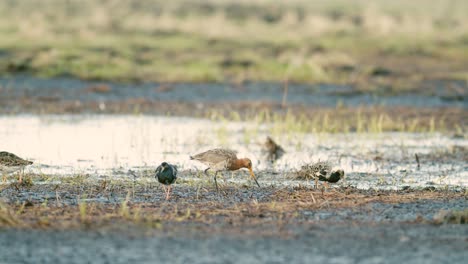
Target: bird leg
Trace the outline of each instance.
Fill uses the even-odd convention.
[[[216,188],[217,193],[218,191],[218,186],[216,177],[218,172],[219,171],[216,171],[214,176],[214,180]],[[208,170],[212,169],[209,167],[205,170],[204,171],[205,175],[209,177]]]
[[[170,196],[171,188],[171,186],[168,186],[166,194],[166,200],[169,200]]]
[[[167,199],[167,189],[165,185],[163,184],[160,185],[163,187],[165,195],[166,195],[166,201]]]
[[[205,175],[209,177],[208,171],[210,168],[209,167],[205,170],[204,171]]]
[[[314,178],[315,186],[314,184],[314,189],[317,189],[318,185],[318,178],[316,177]]]
[[[214,176],[214,180],[216,188],[216,189],[217,194],[219,191],[216,176],[217,178],[218,171],[216,171]]]

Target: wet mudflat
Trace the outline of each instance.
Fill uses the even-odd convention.
[[[305,181],[302,187],[256,187],[231,183],[222,185],[221,193],[217,194],[211,181],[204,181],[202,187],[188,183],[177,184],[172,199],[165,202],[163,191],[154,185],[122,180],[108,182],[94,181],[74,181],[61,184],[37,184],[31,187],[14,185],[2,186],[1,223],[4,228],[0,235],[1,255],[0,260],[7,263],[77,263],[90,262],[97,263],[138,261],[142,262],[167,261],[178,263],[236,262],[240,261],[248,263],[292,261],[296,263],[322,262],[327,263],[353,263],[357,262],[374,263],[396,263],[404,261],[427,263],[462,263],[467,256],[468,228],[466,224],[467,192],[448,190],[412,190],[396,191],[360,190],[350,187],[333,187],[325,190],[315,189]],[[30,176],[39,183],[38,176]]]
[[[312,85],[298,84],[289,84],[286,92],[283,84],[275,83],[247,83],[241,87],[224,83],[206,83],[198,84],[176,83],[172,84],[158,83],[127,84],[108,82],[86,81],[70,78],[43,79],[21,75],[0,78],[0,113],[5,115],[18,114],[118,114],[144,114],[168,116],[182,116],[234,121],[241,119],[249,121],[257,119],[278,120],[285,122],[292,118],[306,127],[307,132],[319,131],[328,132],[359,132],[379,129],[383,131],[416,131],[421,132],[447,130],[457,131],[466,126],[466,82],[451,81],[430,82],[418,91],[389,92],[384,89],[373,93],[362,92],[353,86],[347,85],[319,84]],[[445,89],[452,86],[464,88]]]
[[[199,118],[135,115],[25,115],[0,117],[0,140],[2,147],[35,162],[24,170],[24,184],[16,185],[17,174],[7,175],[7,182],[0,185],[0,243],[1,247],[0,262],[13,263],[104,263],[168,261],[179,263],[238,262],[352,263],[409,262],[434,263],[462,263],[467,256],[468,230],[466,226],[468,170],[466,166],[468,142],[463,132],[434,131],[428,132],[385,132],[315,133],[289,128],[295,123],[242,121],[219,121]],[[219,179],[221,193],[216,193],[212,178],[201,173],[204,166],[189,160],[189,155],[214,147],[227,146],[239,151],[238,155],[251,158],[261,189],[250,181],[246,171],[223,174]],[[328,188],[313,189],[313,181],[296,178],[296,173],[302,164],[325,161],[345,171],[346,178]],[[171,199],[165,202],[163,190],[154,178],[154,170],[164,160],[179,166],[179,174]],[[266,161],[262,145],[268,134],[285,148],[286,153],[275,163]]]
[[[255,82],[238,85],[222,83],[150,83],[140,83],[126,84],[110,82],[88,81],[71,78],[60,78],[44,79],[28,76],[18,76],[0,78],[1,93],[5,98],[16,99],[20,102],[24,101],[35,104],[43,102],[78,101],[82,103],[90,102],[109,103],[134,99],[139,99],[157,102],[180,102],[204,104],[238,102],[256,102],[281,103],[284,96],[284,85],[280,83]],[[345,106],[374,105],[425,107],[466,107],[466,85],[463,81],[451,80],[440,80],[436,81],[428,81],[421,86],[421,91],[413,91],[389,92],[383,88],[373,93],[365,93],[350,85],[318,84],[313,85],[299,84],[288,84],[287,102],[293,105],[300,105],[320,107],[334,107],[338,104]],[[455,86],[459,89],[446,89],[447,86]]]
[[[305,182],[299,187],[255,187],[251,184],[224,183],[220,185],[220,192],[216,193],[213,183],[207,180],[196,183],[178,183],[170,200],[166,201],[161,186],[148,183],[115,180],[85,181],[75,180],[60,184],[37,184],[33,186],[13,184],[2,187],[2,206],[5,226],[56,229],[79,228],[96,229],[103,227],[115,227],[114,223],[128,223],[152,229],[169,231],[178,233],[179,228],[186,229],[192,228],[214,232],[260,236],[281,235],[288,235],[291,227],[302,224],[321,223],[333,224],[344,223],[439,223],[445,221],[443,210],[465,213],[460,215],[460,219],[451,221],[462,223],[466,220],[466,190],[407,189],[400,191],[378,190],[361,190],[347,186],[338,186],[316,189],[310,184]],[[270,228],[261,229],[262,226]]]

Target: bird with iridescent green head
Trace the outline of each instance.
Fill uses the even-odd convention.
[[[176,181],[177,177],[177,168],[173,165],[170,164],[166,162],[162,162],[161,165],[156,168],[155,175],[159,183],[163,184],[163,187],[165,191],[166,196],[166,200],[168,200],[169,199],[172,187],[171,184],[172,184]]]

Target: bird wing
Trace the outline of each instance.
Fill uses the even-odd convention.
[[[162,171],[163,168],[162,165],[160,165],[156,168],[155,173],[156,177],[158,177]]]
[[[331,183],[335,183],[339,181],[340,179],[344,178],[344,171],[340,169],[332,172],[327,180],[327,181]]]
[[[173,173],[174,177],[178,178],[177,177],[177,175],[178,171],[176,166],[175,165],[171,165],[172,169],[173,169]]]
[[[306,175],[307,175],[312,178],[317,178],[322,181],[326,181],[327,180],[331,170],[331,166],[329,163],[325,162],[316,162],[318,163],[311,164],[307,164],[301,167],[301,172]]]
[[[233,160],[237,159],[237,156],[235,151],[227,149],[214,149],[204,152],[200,153],[193,156],[192,157],[193,159],[209,164],[217,164],[223,162],[227,160]]]

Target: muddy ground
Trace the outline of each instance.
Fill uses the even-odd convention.
[[[283,99],[291,105],[299,105],[321,107],[334,107],[338,104],[354,107],[364,105],[408,106],[425,108],[430,107],[465,107],[468,94],[468,87],[464,81],[452,80],[427,80],[418,86],[418,90],[410,90],[392,91],[387,87],[378,87],[373,91],[362,91],[359,86],[348,84],[311,84],[291,83],[287,85],[286,96],[284,83],[259,82],[246,82],[241,84],[223,83],[159,83],[151,82],[129,83],[119,83],[107,81],[90,81],[64,77],[60,78],[45,79],[23,75],[17,75],[10,77],[0,77],[0,92],[6,98],[15,99],[19,102],[31,104],[76,101],[83,103],[93,102],[108,103],[133,99],[156,103],[173,102],[195,103],[199,105],[219,103],[230,103],[237,102],[277,104],[283,103]]]
[[[246,83],[241,86],[224,83],[190,84],[184,83],[142,83],[124,84],[109,82],[86,81],[68,78],[43,79],[21,75],[0,78],[0,114],[88,114],[92,113],[123,114],[154,114],[211,118],[214,113],[226,117],[232,117],[233,112],[242,116],[248,115],[253,116],[265,110],[283,115],[287,112],[308,117],[330,115],[339,120],[347,120],[359,114],[366,118],[383,114],[399,118],[400,122],[414,122],[417,117],[418,124],[423,125],[433,119],[437,121],[443,119],[444,127],[448,129],[467,126],[466,112],[468,91],[465,82],[450,80],[428,81],[422,85],[423,89],[412,91],[389,92],[384,89],[368,93],[361,91],[356,86],[348,85],[318,84],[314,85],[290,84],[286,93],[282,83]]]
[[[148,262],[203,263],[265,263],[283,263],[287,261],[298,263],[397,263],[401,262],[422,263],[462,263],[467,256],[468,243],[467,208],[466,190],[407,189],[400,191],[359,190],[352,187],[336,186],[326,189],[315,189],[306,181],[299,187],[255,187],[249,182],[242,184],[224,183],[218,195],[209,179],[197,185],[177,183],[170,201],[165,201],[162,189],[154,184],[144,184],[123,180],[110,182],[102,181],[70,180],[59,185],[43,183],[30,186],[13,184],[2,186],[1,222],[3,229],[0,235],[1,253],[0,262],[9,263],[110,263],[126,263],[130,261]],[[39,182],[38,176],[31,176],[34,181]]]
[[[24,76],[0,79],[0,146],[35,162],[26,170],[24,185],[17,185],[15,176],[9,175],[7,183],[0,185],[0,263],[127,263],[131,262],[228,263],[464,263],[468,257],[467,195],[466,84],[459,82],[428,82],[423,94],[391,94],[382,89],[371,95],[355,90],[352,86],[290,85],[287,101],[283,102],[282,84],[247,83],[243,86],[212,84],[120,84],[82,81],[64,78],[45,80]],[[221,193],[216,193],[211,179],[197,172],[201,169],[187,160],[188,155],[213,146],[228,145],[252,157],[261,188],[257,188],[243,173],[227,174],[221,180]],[[327,189],[314,189],[310,182],[289,177],[302,163],[316,161],[325,158],[344,169],[348,178]],[[169,160],[180,166],[180,176],[170,200],[165,202],[162,189],[153,177],[154,166],[163,160]],[[305,128],[294,125],[305,120],[290,117],[277,120],[268,124],[247,122],[232,117],[233,113],[256,120],[262,110],[288,117],[290,113],[322,118]],[[269,132],[288,150],[284,157],[274,164],[267,164],[262,160],[261,143]],[[164,118],[150,115],[168,115],[202,117],[212,119]],[[359,131],[358,121],[364,122],[367,128]],[[132,177],[128,169],[136,170],[138,177]],[[157,132],[162,125],[168,129]],[[133,115],[143,113],[151,116]]]

